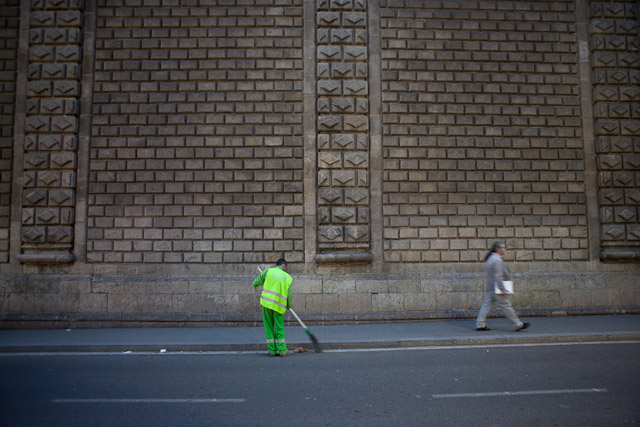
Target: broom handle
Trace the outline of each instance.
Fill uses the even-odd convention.
[[[301,319],[298,316],[292,308],[289,308],[289,310],[294,316],[302,327],[306,330],[308,329]]]
[[[299,317],[292,308],[289,308],[289,310],[293,315],[302,327],[306,330],[308,329],[301,319]],[[262,273],[263,270],[262,270],[260,266],[258,266],[258,270]]]

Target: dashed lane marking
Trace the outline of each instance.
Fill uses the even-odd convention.
[[[475,393],[436,394],[431,395],[434,399],[451,398],[473,398],[496,397],[523,396],[540,395],[565,394],[594,393],[607,393],[607,388],[588,388],[586,389],[542,390],[518,391],[514,391]]]
[[[105,398],[91,399],[76,399],[70,398],[64,399],[56,399],[52,400],[52,403],[63,404],[79,404],[112,403],[242,403],[246,401],[244,398],[219,398],[197,399],[198,398],[191,399],[187,398],[181,399],[169,399],[137,398],[119,398],[109,399]]]

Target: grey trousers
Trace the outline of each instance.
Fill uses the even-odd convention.
[[[496,303],[501,310],[503,314],[512,324],[516,330],[524,325],[519,319],[512,307],[509,295],[497,294],[492,290],[490,291],[486,291],[484,300],[476,320],[476,328],[484,328],[486,325],[486,318],[489,313],[494,307]]]

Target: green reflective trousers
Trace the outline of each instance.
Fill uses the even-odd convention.
[[[262,307],[265,336],[268,348],[269,354],[274,355],[278,353],[283,354],[288,352],[285,339],[284,320],[284,315],[265,307]]]

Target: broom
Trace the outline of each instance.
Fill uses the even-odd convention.
[[[321,353],[322,351],[321,347],[319,342],[315,336],[307,327],[296,313],[292,308],[289,308],[289,310],[293,315],[304,330],[311,340],[313,344],[314,350],[317,353]],[[262,273],[262,269],[258,266],[258,270]]]

